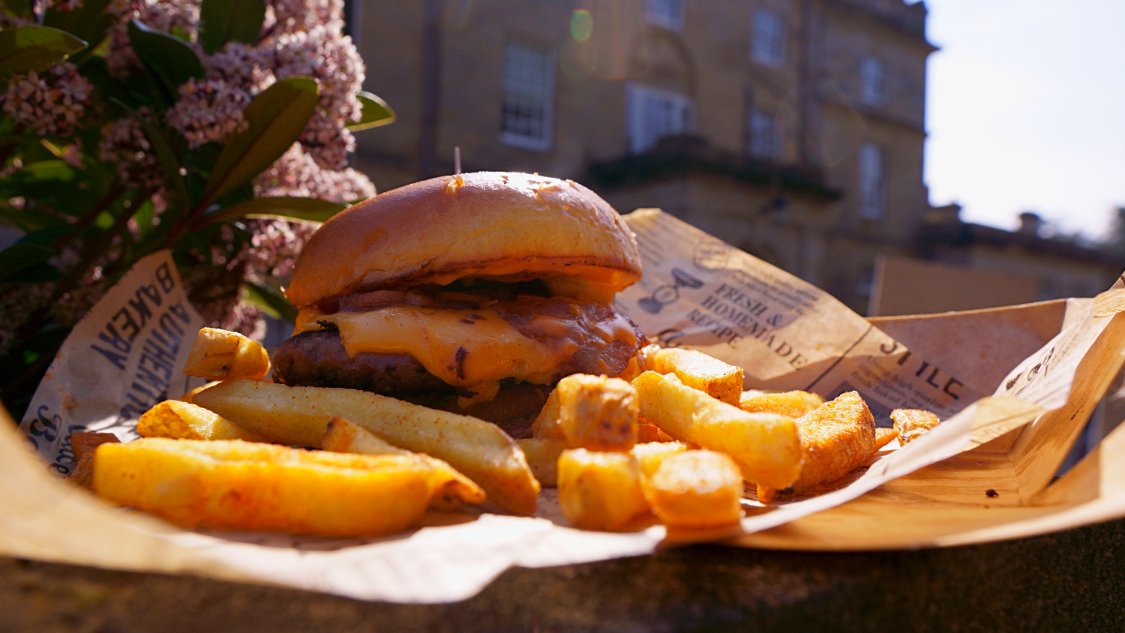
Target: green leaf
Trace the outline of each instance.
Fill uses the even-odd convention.
[[[84,0],[79,7],[69,10],[64,10],[57,8],[49,8],[44,19],[44,25],[62,30],[86,41],[91,46],[95,46],[103,40],[109,27],[114,20],[114,16],[106,10],[112,0]]]
[[[247,128],[229,139],[219,156],[208,179],[200,204],[204,208],[253,178],[279,158],[297,139],[306,126],[318,103],[319,89],[316,80],[306,77],[289,77],[275,83],[253,99],[244,112]]]
[[[27,72],[44,70],[64,60],[71,55],[86,48],[86,42],[70,34],[55,28],[40,26],[23,26],[9,29],[0,30],[0,75],[9,76]]]
[[[193,78],[198,78],[204,75],[203,63],[190,45],[171,35],[154,30],[136,20],[131,20],[128,29],[130,43],[137,56],[151,73],[155,74],[171,100],[175,100],[180,85]]]
[[[312,198],[292,197],[263,197],[246,201],[226,208],[209,216],[210,222],[224,222],[244,217],[261,218],[282,218],[318,222],[323,222],[348,206],[344,204]]]
[[[396,115],[391,107],[381,98],[369,92],[362,91],[356,94],[362,105],[362,111],[359,119],[348,123],[347,128],[353,131],[358,131],[378,127],[392,123],[396,120]]]
[[[199,40],[206,52],[210,54],[221,49],[224,44],[231,41],[237,41],[251,44],[257,42],[260,35],[265,15],[265,0],[203,0],[200,11],[201,22]]]
[[[0,282],[13,279],[18,274],[32,267],[45,264],[54,252],[49,246],[43,244],[28,242],[19,242],[0,252]]]
[[[45,160],[25,165],[19,174],[26,179],[28,185],[32,181],[70,181],[74,179],[76,175],[74,168],[63,160]]]
[[[285,320],[294,323],[297,315],[297,311],[280,290],[261,283],[250,281],[244,281],[246,299],[271,317]]]

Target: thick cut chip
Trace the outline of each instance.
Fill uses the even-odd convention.
[[[167,400],[157,404],[142,415],[137,423],[137,433],[143,437],[161,437],[173,439],[214,440],[239,439],[249,441],[266,441],[258,434],[240,427],[209,410],[194,404],[177,400]]]
[[[558,495],[561,508],[568,520],[578,528],[597,530],[619,530],[626,526],[630,520],[647,511],[649,507],[642,490],[640,472],[636,462],[629,453],[589,451],[585,449],[571,449],[563,452],[558,461]]]
[[[431,491],[430,508],[437,510],[456,510],[467,504],[474,505],[483,503],[486,498],[485,490],[442,460],[396,447],[367,430],[342,418],[333,418],[329,423],[322,441],[322,449],[330,451],[371,455],[413,455],[424,461],[431,469]]]
[[[799,479],[791,486],[794,494],[805,494],[824,484],[838,480],[853,470],[867,463],[875,453],[876,436],[874,419],[867,405],[856,391],[844,393],[802,417],[797,419],[804,462]],[[758,498],[765,503],[776,499],[776,491],[758,481]]]
[[[685,443],[674,441],[663,441],[635,445],[631,451],[631,453],[637,461],[644,478],[651,478],[664,460],[669,456],[688,451],[689,447]]]
[[[516,439],[517,444],[523,452],[533,474],[542,487],[557,487],[557,466],[559,457],[563,451],[568,448],[565,440],[557,438],[540,438],[535,437]]]
[[[915,409],[896,409],[891,412],[890,416],[893,422],[893,428],[897,431],[900,444],[905,445],[917,439],[937,426],[941,422],[937,415],[927,410]]]
[[[68,476],[67,480],[85,488],[92,489],[93,483],[93,466],[96,449],[99,445],[106,443],[116,443],[120,441],[115,434],[107,432],[78,431],[71,434],[70,443],[75,461],[75,467]]]
[[[893,441],[898,437],[898,431],[892,428],[877,427],[876,430],[875,449],[880,450]]]
[[[336,416],[361,426],[395,446],[442,459],[482,487],[490,501],[513,513],[534,514],[539,487],[521,451],[512,439],[495,425],[472,417],[432,409],[364,391],[334,388],[294,387],[260,381],[234,380],[221,383],[196,395],[195,402],[244,427],[259,433],[272,441],[297,446],[319,446],[329,421]]]
[[[805,391],[796,390],[784,392],[747,391],[742,393],[739,403],[740,408],[749,412],[764,412],[780,414],[795,418],[802,416],[824,403],[823,398],[816,394]]]
[[[400,455],[369,456],[307,450],[236,440],[201,441],[148,438],[124,444],[102,444],[97,450],[94,468],[94,490],[99,496],[119,504],[148,511],[182,526],[274,531],[332,536],[367,536],[391,534],[408,528],[421,518],[429,501],[430,469],[421,459]]]
[[[673,438],[666,433],[658,426],[647,421],[639,417],[638,426],[638,434],[637,443],[665,442],[673,441]]]
[[[565,439],[568,448],[586,448],[594,450],[628,450],[637,440],[637,417],[638,409],[635,391],[631,384],[621,379],[585,374],[575,374],[563,378],[552,391],[546,403],[532,424],[531,431],[533,437]]]
[[[241,378],[259,380],[265,377],[270,368],[268,353],[260,344],[239,333],[215,328],[204,327],[198,333],[184,368],[186,375],[212,380],[224,380]]]
[[[795,420],[787,416],[767,413],[749,413],[681,383],[675,376],[646,371],[632,382],[637,390],[641,416],[656,424],[674,439],[728,454],[738,463],[745,479],[774,488],[785,488],[794,483],[801,472],[801,449]]]
[[[653,511],[664,524],[671,528],[700,529],[727,526],[738,523],[741,517],[742,478],[737,465],[728,455],[709,450],[692,450],[667,456],[653,474],[646,488]]]
[[[742,368],[728,364],[700,351],[680,348],[661,348],[655,345],[649,345],[642,350],[641,355],[645,368],[663,374],[674,373],[683,384],[705,392],[714,397],[729,404],[738,405],[743,388],[744,372]]]
[[[532,437],[537,438],[565,439],[560,423],[560,408],[559,395],[557,389],[551,391],[546,402],[533,422],[530,429]]]
[[[631,384],[621,379],[583,374],[576,374],[563,378],[556,387],[559,405],[559,426],[569,447],[596,450],[616,450],[627,451],[636,443],[638,407],[635,390]]]

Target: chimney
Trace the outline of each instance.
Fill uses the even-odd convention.
[[[934,207],[930,207],[925,214],[925,219],[928,223],[935,224],[957,224],[961,222],[960,215],[962,208],[960,204],[956,203],[951,203],[942,206]]]
[[[1019,223],[1018,234],[1033,237],[1039,237],[1042,228],[1044,224],[1042,217],[1037,213],[1033,211],[1024,211],[1019,214]]]

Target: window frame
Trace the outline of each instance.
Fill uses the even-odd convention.
[[[787,35],[786,22],[782,14],[774,10],[762,7],[756,7],[751,14],[751,27],[750,56],[753,61],[775,68],[784,66],[786,57]]]
[[[886,63],[881,59],[872,55],[866,55],[860,60],[859,71],[859,97],[861,102],[867,105],[876,106],[882,105],[886,102],[887,94],[887,72]]]
[[[556,59],[554,51],[546,47],[541,47],[521,41],[509,41],[505,43],[501,78],[500,131],[500,139],[502,143],[518,148],[540,151],[550,150],[553,146],[554,138],[556,87]],[[524,133],[508,128],[509,116],[508,112],[509,96],[518,96],[527,99],[541,99],[542,123],[542,134],[538,136]],[[541,56],[545,72],[542,78],[541,85],[514,89],[511,83],[513,74],[511,66],[513,62],[512,51],[517,49]]]
[[[746,112],[746,152],[749,157],[778,162],[782,157],[782,139],[780,118],[775,112],[752,106]],[[760,122],[767,121],[764,135],[759,133],[763,130],[756,124],[756,120]]]
[[[858,188],[859,192],[857,213],[860,218],[870,220],[881,220],[887,215],[887,153],[885,148],[874,143],[867,142],[862,144],[859,149],[857,159]]]
[[[644,152],[656,145],[662,138],[691,132],[694,126],[694,104],[692,99],[687,95],[637,82],[627,82],[626,87],[626,126],[628,137],[629,152],[635,154]],[[644,111],[646,103],[662,100],[677,112],[672,117],[681,120],[678,129],[675,125],[664,131],[656,131],[641,128],[649,122]]]
[[[684,0],[644,0],[643,9],[647,23],[678,32],[683,29],[684,19]]]

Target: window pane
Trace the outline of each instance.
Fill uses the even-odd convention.
[[[885,213],[885,155],[882,149],[872,144],[866,144],[860,147],[859,158],[859,190],[860,196],[859,215],[864,218],[873,219],[881,218]]]
[[[867,57],[862,60],[860,68],[860,99],[865,103],[872,105],[882,104],[885,98],[885,67],[881,60],[871,57]]]
[[[774,160],[780,158],[781,148],[780,129],[775,115],[761,110],[753,109],[748,114],[748,137],[747,151],[752,156]]]
[[[503,82],[503,99],[501,109],[501,139],[511,144],[537,149],[547,149],[551,142],[550,134],[554,93],[554,80],[553,57],[550,53],[515,44],[506,46]]]
[[[689,99],[683,95],[638,84],[630,84],[627,89],[627,104],[628,128],[630,136],[630,147],[633,152],[644,151],[656,143],[660,138],[685,132],[691,128],[691,104]]]
[[[670,29],[677,30],[681,29],[683,24],[683,4],[682,0],[645,0],[645,13],[647,18],[650,23]]]
[[[785,55],[785,35],[784,24],[781,18],[777,13],[763,9],[757,9],[753,15],[751,53],[754,60],[765,64],[777,66],[783,63]]]

